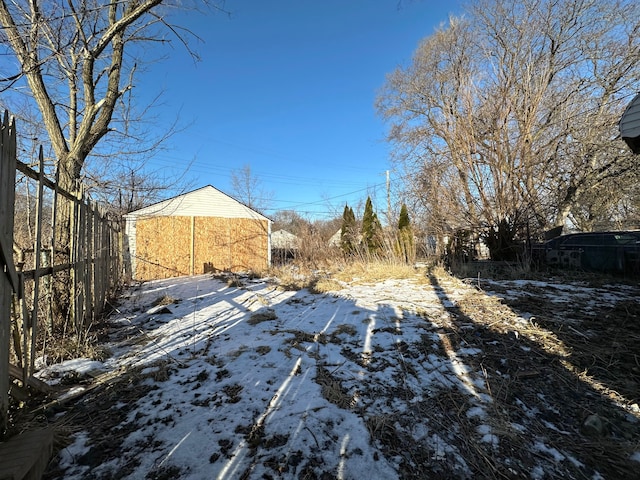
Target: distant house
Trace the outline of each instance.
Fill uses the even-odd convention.
[[[621,137],[627,144],[634,154],[640,154],[640,94],[637,94],[627,107],[623,114],[619,123],[619,128]]]
[[[335,234],[331,236],[327,243],[329,247],[338,248],[342,248],[342,228],[340,228]],[[363,240],[362,234],[358,231],[355,239],[356,245],[361,245]]]
[[[335,234],[331,236],[327,244],[331,247],[340,247],[341,245],[341,241],[342,229],[339,229]]]
[[[295,257],[300,247],[300,239],[295,235],[285,230],[278,230],[271,233],[271,238],[272,260],[282,262]]]
[[[125,217],[125,233],[128,246],[132,277],[137,280],[147,280],[199,274],[217,271],[262,271],[271,265],[270,229],[271,220],[210,185],[129,213]]]

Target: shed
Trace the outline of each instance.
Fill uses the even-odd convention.
[[[300,241],[297,236],[285,230],[277,230],[271,234],[271,244],[273,249],[294,250],[298,250]]]
[[[295,235],[283,229],[275,231],[271,235],[271,240],[272,258],[275,263],[283,263],[288,260],[295,258],[296,255],[300,247],[300,239]]]
[[[129,250],[130,264],[132,277],[137,280],[148,280],[221,271],[239,272],[248,271],[262,271],[271,265],[270,233],[271,220],[212,186],[210,185],[160,202],[125,215],[125,235]]]
[[[625,141],[634,154],[640,154],[640,92],[633,99],[624,112],[619,123],[619,128],[622,139]]]
[[[329,246],[332,247],[340,247],[341,245],[342,228],[335,233],[335,234],[331,236],[328,242]]]
[[[342,237],[342,228],[341,228],[333,235],[332,235],[328,241],[328,245],[331,247],[341,247]],[[361,243],[363,239],[362,235],[358,230],[356,233],[356,237],[355,239],[357,243]]]

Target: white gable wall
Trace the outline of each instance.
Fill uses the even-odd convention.
[[[229,196],[211,186],[207,186],[197,190],[169,199],[127,214],[127,218],[136,218],[148,216],[183,216],[206,217],[237,218],[268,220],[267,218]]]

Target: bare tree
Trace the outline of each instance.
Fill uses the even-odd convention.
[[[149,113],[145,106],[136,105],[135,86],[137,75],[146,62],[157,60],[149,57],[150,45],[163,45],[176,38],[194,58],[188,40],[196,36],[170,22],[171,9],[189,8],[189,0],[69,0],[65,2],[54,0],[38,0],[14,1],[0,0],[0,41],[3,45],[5,65],[14,67],[14,71],[0,77],[0,89],[27,95],[47,135],[47,141],[53,154],[55,173],[62,188],[73,193],[80,193],[79,182],[90,158],[120,156],[127,152],[136,155],[148,155],[163,139],[146,137],[147,126],[140,123]],[[61,264],[65,262],[70,238],[70,203],[58,206],[56,221],[56,245]],[[193,1],[193,8],[217,8],[215,0]],[[64,284],[57,297],[60,302],[60,315],[66,315]]]
[[[142,121],[145,108],[133,109],[136,73],[148,58],[148,49],[143,51],[144,45],[168,42],[167,33],[172,34],[186,46],[190,33],[169,23],[169,10],[182,5],[182,2],[167,0],[77,0],[66,2],[30,0],[26,2],[10,2],[0,0],[0,13],[1,39],[9,48],[16,70],[6,77],[0,87],[6,89],[26,85],[36,106],[55,157],[55,165],[60,185],[71,192],[76,191],[87,160],[106,139],[114,143],[102,153],[115,156],[124,152],[124,143],[130,148],[129,153],[140,154],[146,152],[158,143],[158,139],[140,138],[146,128],[136,129],[137,121]],[[193,2],[204,6],[208,2]]]
[[[273,226],[272,228],[274,231],[282,229],[287,231],[295,235],[298,235],[309,228],[310,222],[297,212],[293,210],[281,210],[274,213],[272,217],[273,222]]]
[[[465,17],[454,19],[421,42],[410,65],[396,70],[389,77],[377,103],[379,113],[391,123],[389,138],[395,145],[395,159],[409,176],[408,192],[420,196],[438,228],[471,228],[497,238],[518,236],[528,226],[540,231],[565,224],[566,218],[586,206],[614,202],[617,198],[608,194],[613,183],[632,183],[633,159],[616,138],[617,120],[640,79],[640,6],[631,0],[610,0],[601,2],[529,0],[485,0],[473,3]]]
[[[260,179],[252,173],[250,165],[246,164],[242,168],[231,173],[231,183],[233,191],[238,200],[239,200],[249,207],[261,213],[269,209],[274,196],[274,192],[265,189]]]

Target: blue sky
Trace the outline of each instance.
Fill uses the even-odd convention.
[[[402,0],[226,0],[225,7],[231,15],[219,13],[208,15],[182,14],[179,22],[203,39],[204,43],[196,46],[202,60],[196,65],[181,46],[176,45],[168,58],[140,77],[138,89],[150,92],[163,91],[160,119],[171,121],[179,111],[179,121],[188,127],[168,141],[169,150],[155,156],[152,167],[177,172],[190,166],[187,175],[195,188],[209,184],[233,196],[230,175],[248,165],[263,190],[273,192],[269,216],[277,210],[292,209],[309,218],[329,218],[347,203],[355,207],[371,193],[380,208],[386,209],[386,170],[390,168],[389,147],[384,140],[386,127],[374,110],[375,97],[388,75],[398,66],[407,64],[421,39],[431,34],[438,25],[461,11],[458,1]]]

